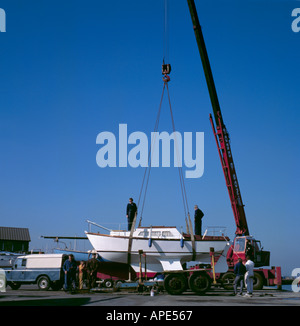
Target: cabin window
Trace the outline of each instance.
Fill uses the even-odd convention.
[[[163,237],[173,237],[174,235],[169,231],[163,231],[162,234]]]
[[[260,241],[255,241],[254,243],[254,247],[256,251],[261,251],[262,250],[261,243]]]
[[[161,231],[152,231],[152,237],[154,237],[159,238],[161,235]]]
[[[161,237],[161,231],[153,231],[151,232],[147,230],[145,231],[143,231],[139,232],[138,236],[141,237],[150,237],[150,233],[152,238],[157,238]]]
[[[244,238],[236,238],[235,240],[234,247],[234,251],[237,252],[245,252],[245,242],[246,238],[242,237]]]
[[[149,233],[148,231],[143,231],[139,232],[138,236],[141,237],[146,237],[150,234]]]

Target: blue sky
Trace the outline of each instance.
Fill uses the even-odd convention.
[[[31,236],[31,248],[44,248],[53,244],[39,239],[40,235],[82,235],[87,228],[86,218],[104,225],[126,223],[125,209],[129,196],[138,199],[144,171],[142,168],[100,168],[96,163],[96,154],[100,147],[95,140],[101,131],[111,131],[118,137],[118,126],[122,123],[128,124],[128,133],[140,130],[149,136],[154,126],[162,89],[161,66],[164,53],[164,0],[144,1],[55,1],[21,1],[1,0],[0,7],[5,10],[7,18],[7,33],[0,33],[0,226],[29,227]],[[282,266],[284,273],[290,275],[293,268],[300,267],[299,238],[299,214],[297,205],[299,201],[299,73],[300,34],[292,31],[292,10],[300,6],[300,1],[213,1],[203,0],[196,3],[210,60],[224,120],[231,137],[231,144],[251,235],[261,240],[265,249],[271,251],[271,265]],[[196,203],[205,212],[203,226],[226,226],[228,235],[234,238],[235,224],[214,139],[208,117],[212,110],[186,1],[168,0],[168,58],[172,66],[170,92],[176,128],[180,132],[205,132],[204,173],[200,179],[185,179],[190,212]],[[185,226],[179,179],[176,168],[152,168],[142,224]],[[164,101],[159,131],[173,131],[166,101]]]

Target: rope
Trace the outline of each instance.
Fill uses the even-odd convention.
[[[141,226],[142,217],[144,208],[146,195],[148,187],[149,180],[151,168],[152,150],[152,138],[151,140],[151,145],[149,149],[148,156],[148,165],[145,170],[142,183],[139,197],[138,202],[138,208],[140,202],[144,186],[146,179],[146,185],[145,187],[143,199],[141,211],[140,215],[139,226]],[[165,88],[166,83],[164,83],[160,102],[156,120],[154,128],[154,132],[157,132],[158,128],[161,111],[164,94]],[[155,143],[155,138],[153,144],[154,145]]]
[[[168,39],[169,41],[168,22],[168,0],[164,0],[164,31],[163,44],[163,48],[164,58],[167,63],[169,60],[168,56],[169,48]]]
[[[186,191],[183,174],[182,168],[183,167],[179,165],[178,169],[180,182],[181,189],[183,200],[184,209],[185,213],[185,216],[190,213],[189,212],[188,203]],[[175,146],[177,154],[177,160],[178,158],[178,144],[176,140],[176,135],[175,130],[176,132],[175,126],[173,113],[171,103],[169,90],[167,82],[166,85],[168,96],[170,112],[172,123],[172,124],[174,135]]]
[[[142,199],[142,203],[139,224],[139,228],[141,225],[142,217],[148,188],[149,180],[151,170],[152,154],[152,149],[155,145],[155,137],[153,141],[151,138],[151,145],[149,149],[148,156],[148,165],[145,170],[142,183],[139,197],[138,202],[138,207]],[[154,128],[155,136],[156,138],[156,133],[158,129],[159,122],[165,89],[167,89],[169,107],[171,118],[174,137],[175,148],[177,160],[179,160],[179,155],[178,144],[175,130],[176,131],[173,112],[171,102],[169,89],[168,84],[169,78],[163,78],[164,82],[163,87],[161,98],[157,115],[155,126]],[[178,168],[180,183],[181,192],[182,196],[185,217],[189,216],[189,211],[187,195],[185,186],[183,173],[182,168],[182,164],[178,164]],[[143,193],[143,200],[142,198]]]

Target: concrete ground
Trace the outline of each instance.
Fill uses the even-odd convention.
[[[196,306],[288,306],[300,306],[300,292],[296,293],[287,291],[279,291],[274,289],[268,288],[254,292],[252,297],[233,296],[231,291],[216,288],[202,296],[196,295],[190,292],[183,293],[182,295],[170,295],[165,292],[150,296],[149,292],[141,293],[125,291],[109,292],[89,292],[86,290],[81,293],[66,293],[62,290],[58,291],[42,291],[38,290],[36,285],[23,285],[19,290],[11,290],[8,286],[5,292],[0,292],[0,306],[102,306],[119,307],[130,306],[139,307],[153,306],[157,307]]]

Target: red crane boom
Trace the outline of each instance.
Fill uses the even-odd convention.
[[[236,225],[236,235],[249,235],[249,230],[247,222],[236,172],[230,145],[230,138],[224,123],[223,120],[217,94],[215,85],[207,52],[204,40],[195,5],[194,0],[188,0],[189,7],[196,39],[203,67],[208,88],[214,115],[216,128],[211,114],[210,119],[214,133],[223,170],[234,216]]]

